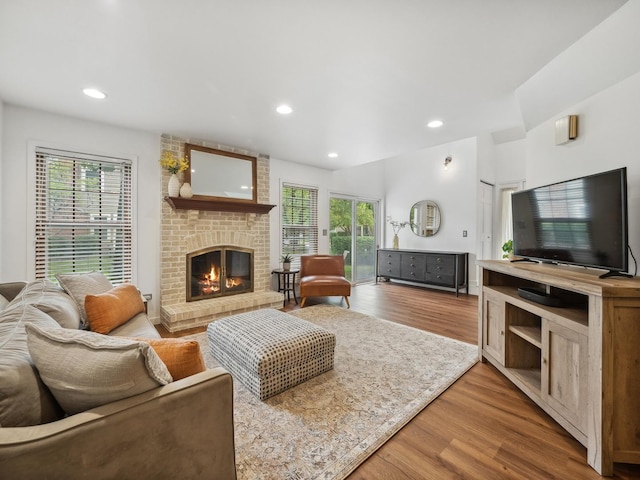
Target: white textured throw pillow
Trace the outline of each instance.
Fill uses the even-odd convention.
[[[81,330],[39,328],[34,325],[26,325],[29,352],[42,380],[50,390],[62,408],[69,414],[75,414],[108,403],[142,393],[157,387],[171,382],[172,378],[167,368],[152,348],[146,343],[122,338],[112,337]]]
[[[88,273],[64,274],[56,274],[56,278],[61,287],[70,295],[77,305],[80,312],[81,319],[83,326],[88,327],[88,322],[84,305],[86,295],[96,295],[104,293],[112,289],[113,286],[106,276],[100,272],[95,271]]]

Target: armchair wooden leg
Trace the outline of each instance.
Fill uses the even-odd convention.
[[[306,299],[308,297],[302,297],[301,302],[301,307],[302,309],[305,305]]]
[[[343,297],[347,304],[347,307],[350,308],[350,304],[349,300],[347,296],[345,296]]]

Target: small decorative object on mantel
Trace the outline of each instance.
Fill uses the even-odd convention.
[[[393,220],[391,216],[387,216],[387,221],[392,227],[394,233],[393,242],[393,249],[399,249],[399,239],[398,235],[399,231],[405,227],[409,222],[407,221],[401,222]]]
[[[180,197],[187,198],[191,198],[193,195],[192,189],[190,183],[186,182],[180,187],[179,194],[180,192]]]
[[[180,190],[180,182],[177,176],[178,173],[188,169],[188,164],[184,157],[178,158],[174,152],[167,150],[163,150],[160,162],[161,166],[167,170],[168,172],[172,174],[168,183],[168,193],[169,197],[178,197]]]
[[[284,271],[288,271],[290,270],[290,266],[293,259],[291,255],[287,253],[288,254],[283,255],[281,259],[282,263],[282,267]]]
[[[176,174],[174,172],[169,179],[167,189],[168,187],[168,195],[171,197],[176,197],[179,195],[180,187],[180,183],[178,178]]]

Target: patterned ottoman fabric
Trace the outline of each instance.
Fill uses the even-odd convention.
[[[273,309],[265,309],[236,315],[217,320],[208,325],[207,334],[212,356],[246,387],[262,400],[268,398],[333,368],[334,352],[336,340],[334,334],[312,323]]]

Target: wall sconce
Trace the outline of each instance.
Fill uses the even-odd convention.
[[[451,156],[447,156],[444,161],[444,168],[447,169],[452,160],[452,158]]]
[[[562,145],[570,142],[576,139],[578,135],[578,115],[570,115],[560,119],[555,122],[555,145]]]

